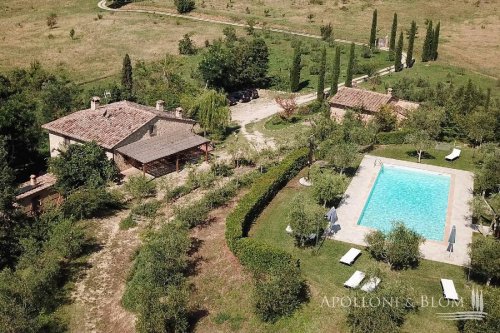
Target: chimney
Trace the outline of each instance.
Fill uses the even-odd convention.
[[[177,118],[181,118],[182,120],[183,116],[183,109],[181,107],[177,107],[175,110],[175,117]]]
[[[95,110],[99,107],[100,103],[100,98],[98,96],[94,96],[93,98],[92,96],[91,103],[91,110]]]
[[[388,88],[387,91],[387,96],[388,94],[391,98],[392,96],[393,89],[392,88]]]
[[[37,179],[36,175],[32,174],[30,177],[30,185],[32,186],[36,186],[37,180]]]
[[[162,112],[164,111],[164,102],[163,100],[159,100],[157,101],[156,102],[156,110]]]

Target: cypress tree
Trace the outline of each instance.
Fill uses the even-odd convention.
[[[296,92],[299,90],[300,86],[300,82],[301,60],[301,54],[300,45],[299,45],[295,47],[294,52],[292,66],[290,73],[290,88],[292,92]]]
[[[373,13],[371,30],[369,44],[370,48],[374,48],[375,46],[376,38],[377,20],[377,10],[375,9]]]
[[[397,26],[397,13],[394,13],[393,21],[391,31],[389,49],[391,51],[395,51],[396,42]]]
[[[322,50],[320,63],[320,67],[318,80],[317,91],[317,101],[322,102],[324,99],[325,80],[326,64],[326,47],[324,46]]]
[[[402,70],[403,68],[402,60],[403,42],[403,33],[401,30],[399,37],[398,42],[395,53],[395,71],[398,72]]]
[[[338,86],[340,74],[340,59],[341,53],[340,46],[336,46],[335,54],[332,74],[332,82],[330,94],[332,96],[336,94],[338,90]]]
[[[124,89],[125,93],[127,99],[131,97],[132,95],[133,84],[132,71],[132,67],[130,58],[128,54],[126,54],[123,60],[122,73],[122,88]]]
[[[487,91],[486,96],[485,105],[484,107],[485,111],[489,111],[489,107],[491,95],[491,88],[488,88]]]
[[[440,26],[440,22],[438,22],[434,30],[433,38],[432,43],[432,55],[431,59],[435,61],[438,57],[438,48],[439,40]]]
[[[406,64],[409,69],[412,65],[413,61],[413,53],[414,43],[416,35],[417,30],[417,26],[415,21],[412,21],[410,30],[409,35],[408,47],[406,60]]]
[[[434,36],[432,24],[432,21],[429,21],[427,25],[427,30],[426,35],[423,46],[422,59],[423,62],[426,62],[432,59],[432,43]]]
[[[345,86],[348,87],[352,87],[353,71],[354,62],[355,58],[355,44],[353,43],[351,43],[349,60],[347,69],[346,76]]]

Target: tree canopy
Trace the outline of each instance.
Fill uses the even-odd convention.
[[[72,191],[81,187],[92,188],[102,187],[108,182],[115,179],[117,175],[117,170],[112,161],[108,159],[103,149],[95,142],[80,144],[72,144],[67,149],[60,152],[60,155],[50,160],[50,169],[57,179],[56,186],[62,194],[67,194]]]
[[[235,42],[225,42],[221,40],[216,40],[209,46],[207,51],[199,64],[199,69],[204,81],[216,88],[222,88],[227,91],[231,91],[251,87],[261,87],[267,84],[267,74],[269,66],[269,50],[264,40],[260,38],[253,38],[251,39],[241,39]]]

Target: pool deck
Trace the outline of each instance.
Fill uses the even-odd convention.
[[[462,266],[469,264],[468,245],[472,241],[473,227],[471,223],[471,214],[469,203],[473,196],[472,192],[473,186],[473,173],[466,171],[404,161],[368,155],[365,155],[355,175],[347,189],[343,200],[337,209],[339,230],[330,238],[350,243],[365,246],[364,238],[366,234],[374,229],[363,226],[357,224],[375,181],[382,163],[448,174],[451,176],[450,189],[444,237],[442,241],[427,240],[421,245],[420,249],[425,259]],[[456,242],[451,254],[447,251],[450,232],[453,225],[456,225]]]

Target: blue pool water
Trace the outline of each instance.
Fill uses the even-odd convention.
[[[401,221],[408,227],[414,230],[427,239],[432,240],[442,240],[444,235],[450,183],[450,175],[434,173],[410,168],[383,165],[377,177],[359,220],[358,224],[386,232],[391,229],[393,221]]]

